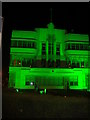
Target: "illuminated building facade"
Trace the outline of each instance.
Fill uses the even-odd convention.
[[[35,85],[36,85],[41,89],[67,89],[67,88],[71,89],[84,90],[88,90],[88,92],[90,88],[89,75],[89,65],[88,61],[89,57],[89,39],[88,35],[83,34],[79,34],[67,33],[66,30],[62,29],[58,29],[54,28],[54,24],[52,23],[53,22],[49,23],[47,28],[36,28],[35,31],[27,31],[13,30],[11,39],[10,56],[9,77],[9,87],[21,89],[35,89]]]

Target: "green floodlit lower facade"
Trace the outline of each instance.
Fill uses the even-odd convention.
[[[36,89],[36,85],[39,89],[66,89],[68,88],[72,90],[83,90],[90,91],[90,87],[89,60],[90,56],[89,55],[89,39],[88,35],[68,33],[67,34],[66,30],[53,28],[54,27],[53,23],[49,23],[47,28],[36,28],[35,31],[28,31],[14,30],[13,29],[11,38],[10,57],[9,74],[9,78],[8,87],[18,89]]]

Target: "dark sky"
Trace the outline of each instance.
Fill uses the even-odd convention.
[[[50,8],[52,8],[52,20],[55,26],[55,28],[63,29],[67,29],[70,33],[73,28],[74,32],[74,33],[78,33],[87,34],[88,32],[88,26],[89,8],[89,4],[87,3],[32,3],[28,2],[30,3],[3,3],[3,7],[2,14],[4,18],[3,33],[3,43],[2,41],[3,49],[3,67],[6,68],[9,66],[9,54],[10,48],[9,50],[10,45],[10,41],[11,35],[12,30],[16,29],[23,30],[34,30],[34,28],[45,27],[47,27],[47,25],[50,21]]]

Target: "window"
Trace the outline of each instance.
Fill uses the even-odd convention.
[[[60,45],[59,42],[56,46],[56,55],[60,55]]]
[[[42,55],[45,55],[46,53],[46,44],[44,43],[42,43]]]
[[[70,50],[70,44],[68,44],[68,50]]]
[[[83,50],[83,44],[80,44],[80,50]]]
[[[70,85],[71,86],[73,86],[73,82],[71,80]]]
[[[68,44],[65,45],[65,50],[69,49],[68,48]]]
[[[21,66],[21,61],[19,60],[17,60],[17,65],[18,67]]]
[[[11,47],[17,47],[17,41],[15,40],[16,41],[11,41]]]
[[[48,48],[48,54],[51,54],[51,43],[49,43]]]
[[[51,60],[49,58],[48,62],[48,66],[49,68],[52,67]]]
[[[25,59],[22,61],[22,66],[25,67],[27,66],[27,63]]]
[[[79,44],[76,44],[76,50],[79,50]]]
[[[18,41],[18,47],[20,47],[21,49],[22,45],[22,41]]]
[[[74,84],[74,86],[78,86],[78,81],[75,81]]]
[[[80,66],[79,62],[77,62],[77,68],[81,67]]]
[[[25,85],[30,85],[30,82],[28,81],[26,81]]]
[[[75,66],[75,62],[72,62],[72,68],[73,68],[77,67]]]
[[[52,67],[54,67],[54,63],[55,63],[53,59],[52,63]]]
[[[56,62],[56,68],[59,68],[60,66],[60,60],[57,59]]]
[[[52,42],[52,54],[54,54],[54,44]]]
[[[83,47],[84,50],[88,50],[88,45],[86,44],[84,44]]]
[[[46,59],[42,59],[41,63],[43,68],[44,67],[46,66]]]
[[[27,62],[27,67],[30,67],[31,63],[30,64],[30,59],[28,59]]]
[[[67,61],[66,63],[66,67],[69,68],[71,68],[71,61]]]
[[[32,46],[32,48],[35,48],[35,43],[33,41]]]
[[[28,43],[28,48],[31,48],[31,43]]]
[[[27,48],[27,46],[26,41],[23,41],[23,48]]]
[[[32,65],[30,66],[34,67],[35,66],[35,62],[33,58],[32,61]]]
[[[72,50],[75,50],[75,44],[72,44]]]
[[[84,62],[81,62],[81,66],[83,69],[84,65]]]

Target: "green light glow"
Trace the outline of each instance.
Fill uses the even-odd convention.
[[[43,94],[43,90],[39,92],[41,93],[39,94]]]
[[[85,90],[90,91],[90,75],[88,74],[89,68],[89,64],[88,59],[90,58],[89,53],[90,51],[88,49],[89,43],[89,39],[88,35],[76,34],[66,34],[65,30],[60,29],[56,29],[53,23],[51,22],[48,26],[47,28],[36,28],[35,31],[24,31],[14,30],[12,33],[11,41],[10,54],[9,77],[9,87],[16,88],[18,88],[16,90],[18,93],[18,89],[36,89],[36,88],[40,89],[44,89],[44,93],[46,94],[46,89],[65,89],[70,88],[68,89]],[[40,90],[40,94],[43,94],[42,90],[41,92]]]
[[[44,89],[44,93],[46,94],[46,89]]]

